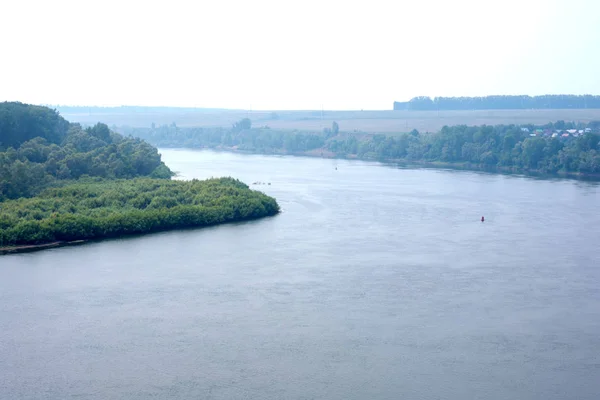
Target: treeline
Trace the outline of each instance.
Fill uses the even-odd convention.
[[[271,153],[284,151],[289,153],[304,152],[324,147],[327,139],[333,135],[331,131],[327,133],[321,133],[277,130],[268,128],[253,128],[242,123],[236,123],[231,129],[218,127],[214,128],[191,127],[181,128],[174,124],[161,126],[153,128],[141,128],[121,127],[116,129],[125,134],[141,138],[158,147],[216,148],[234,148],[238,150],[265,153]]]
[[[331,142],[328,147],[337,153],[351,152],[355,150],[358,158],[371,158],[383,160],[404,160],[410,162],[431,162],[460,163],[469,168],[490,170],[533,171],[549,174],[556,174],[560,173],[594,175],[600,174],[600,156],[599,149],[600,135],[591,133],[569,138],[530,136],[514,125],[472,127],[464,126],[444,127],[439,133],[422,135],[415,131],[411,134],[403,134],[395,137],[376,135],[357,143],[351,138]]]
[[[139,136],[158,146],[167,147],[218,148],[252,151],[260,153],[299,154],[317,155],[326,153],[341,157],[388,161],[403,161],[417,163],[441,162],[451,164],[460,164],[464,167],[474,169],[523,171],[535,171],[548,174],[578,174],[595,175],[600,174],[600,157],[599,148],[600,134],[588,132],[574,137],[551,137],[556,129],[575,129],[582,130],[589,126],[598,129],[599,125],[596,121],[587,125],[558,121],[541,127],[531,125],[463,126],[444,127],[439,133],[421,134],[416,131],[394,135],[345,133],[337,128],[318,132],[280,131],[262,128],[254,128],[237,130],[222,128],[180,128],[173,125],[154,128],[123,128],[130,134]],[[536,128],[544,131],[546,136],[529,136]]]
[[[430,111],[439,110],[491,110],[514,109],[577,109],[600,108],[600,96],[588,95],[544,95],[540,96],[510,95],[503,96],[499,95],[495,96],[475,97],[438,97],[432,98],[424,96],[416,97],[407,102],[394,102],[393,110],[426,110]]]
[[[34,198],[3,201],[0,216],[0,247],[18,245],[40,244],[61,241],[103,238],[160,231],[179,228],[207,226],[228,222],[253,219],[277,214],[279,210],[278,202],[262,193],[251,190],[243,183],[232,178],[211,179],[204,181],[177,181],[141,178],[126,180],[104,180],[89,178],[71,185],[46,190]]]
[[[127,137],[111,131],[105,124],[99,123],[94,126],[84,129],[78,124],[72,124],[65,120],[55,111],[44,107],[5,102],[0,104],[0,200],[34,196],[45,188],[61,181],[78,179],[83,176],[101,177],[110,179],[149,176],[157,178],[171,178],[172,172],[164,164],[156,148],[139,138]]]

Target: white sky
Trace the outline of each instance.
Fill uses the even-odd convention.
[[[46,0],[4,0],[0,5],[0,100],[67,105],[148,105],[272,109],[391,109],[393,100],[404,101],[416,96],[469,96],[495,94],[600,94],[600,0],[382,0],[281,0],[210,1]]]

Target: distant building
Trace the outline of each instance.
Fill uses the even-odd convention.
[[[529,129],[525,127],[526,128],[521,128],[522,133],[523,132],[527,132],[528,134],[529,130]]]
[[[558,137],[559,134],[557,133],[553,133],[552,136],[554,138]]]
[[[561,135],[561,137],[566,138],[568,138],[570,136],[569,133],[565,133]]]
[[[590,128],[586,128],[585,131],[585,133],[591,133],[592,131],[592,129]]]

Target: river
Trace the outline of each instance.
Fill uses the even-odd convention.
[[[341,400],[416,399],[540,399],[598,399],[600,386],[600,185],[570,180],[546,180],[471,172],[399,168],[366,162],[163,149],[163,160],[184,179],[223,176],[237,177],[253,187],[277,198],[283,213],[263,220],[201,229],[170,232],[0,257],[0,399],[262,399],[337,399]]]

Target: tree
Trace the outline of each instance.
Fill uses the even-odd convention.
[[[248,118],[244,118],[240,120],[233,124],[232,130],[236,132],[239,132],[243,130],[247,130],[251,129],[252,124],[250,119]]]
[[[542,138],[536,137],[526,139],[523,143],[523,155],[526,166],[530,168],[537,168],[539,163],[542,159],[544,153],[544,149],[546,145],[546,140]]]
[[[332,124],[332,126],[331,130],[334,135],[337,135],[339,131],[339,127],[338,123],[334,121]]]
[[[110,130],[106,124],[102,123],[98,123],[93,127],[85,129],[88,133],[98,139],[103,141],[107,143],[111,143],[111,137]]]

